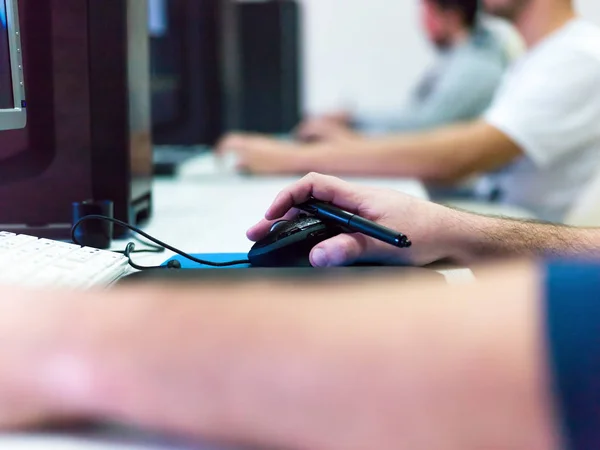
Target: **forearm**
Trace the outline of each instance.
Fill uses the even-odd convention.
[[[293,157],[299,162],[301,172],[318,172],[341,176],[395,176],[417,178],[425,180],[437,179],[446,175],[432,156],[436,152],[427,146],[428,139],[422,140],[418,137],[395,135],[396,136],[359,138],[352,141],[343,143],[336,142],[313,144]]]
[[[88,381],[62,384],[54,377],[53,393],[93,417],[106,417],[171,432],[290,448],[334,449],[341,448],[486,448],[543,449],[553,439],[541,341],[537,277],[531,266],[520,266],[475,285],[451,288],[406,284],[391,280],[348,286],[320,286],[290,289],[288,285],[208,286],[177,290],[117,291],[81,300],[75,328],[65,329],[64,342],[50,366],[55,373],[65,354],[72,355],[67,364]]]
[[[452,216],[451,225],[446,228],[444,239],[449,245],[449,253],[455,262],[468,265],[482,259],[499,258],[530,257],[583,257],[600,255],[600,229],[583,229],[558,225],[481,216],[456,211]]]
[[[520,155],[520,149],[499,131],[483,122],[465,123],[426,132],[396,135],[356,140],[347,144],[323,143],[308,148],[297,157],[301,167],[304,171],[324,172],[337,175],[367,175],[411,177],[434,183],[450,184],[476,173],[480,173],[503,166]]]

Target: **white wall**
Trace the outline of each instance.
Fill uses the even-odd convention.
[[[403,101],[407,92],[406,87],[414,82],[422,70],[432,59],[432,51],[419,32],[417,0],[303,0],[306,26],[305,33],[305,104],[309,112],[317,112],[347,106],[367,111],[385,111]]]
[[[420,32],[418,18],[418,0],[301,0],[304,8],[306,26],[305,33],[305,104],[308,112],[317,113],[343,107],[358,108],[366,113],[394,111],[404,100],[410,88],[433,58],[433,53]],[[578,0],[579,7],[583,15],[600,24],[600,0]]]
[[[575,0],[576,6],[577,4],[578,9],[583,16],[599,24],[600,24],[600,2],[597,0]]]

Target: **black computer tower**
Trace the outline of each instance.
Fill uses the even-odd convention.
[[[150,94],[150,59],[147,21],[148,11],[148,0],[87,0],[89,28],[89,77],[91,101],[90,106],[91,144],[91,172],[95,199],[110,199],[115,201],[115,217],[132,224],[140,224],[151,216],[151,191],[153,175],[152,138],[152,112]],[[127,231],[116,227],[117,236]]]
[[[240,84],[236,107],[240,108],[239,114],[240,130],[265,133],[287,133],[301,120],[302,108],[301,102],[302,94],[301,74],[302,70],[302,12],[299,3],[293,0],[274,0],[262,2],[236,2],[237,33],[239,58],[238,68]]]
[[[213,145],[222,134],[224,116],[222,96],[223,92],[222,55],[224,51],[221,25],[230,0],[164,0],[156,3],[156,8],[162,8],[154,14],[160,14],[164,23],[162,29],[150,33],[151,63],[151,75],[154,143],[158,145],[181,146]]]
[[[146,0],[19,0],[25,81],[28,105],[28,121],[26,129],[0,132],[0,229],[54,238],[69,238],[72,202],[94,199],[115,201],[115,217],[131,223],[138,223],[150,215],[152,162],[150,123]]]

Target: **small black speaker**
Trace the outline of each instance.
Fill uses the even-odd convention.
[[[300,5],[294,0],[276,0],[263,2],[236,2],[237,31],[239,59],[238,67],[240,88],[238,93],[239,123],[240,130],[272,134],[289,132],[300,121],[302,112],[301,101],[302,39],[301,35],[302,23],[302,14]]]

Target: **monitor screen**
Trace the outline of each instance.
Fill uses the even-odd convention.
[[[26,124],[26,106],[20,38],[20,27],[17,0],[0,0],[0,130],[10,130],[24,128]]]
[[[15,105],[12,80],[10,50],[8,29],[6,0],[0,0],[0,109],[13,109]]]

